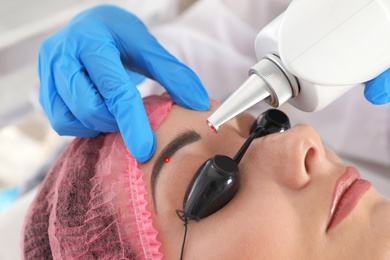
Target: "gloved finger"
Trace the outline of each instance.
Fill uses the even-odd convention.
[[[47,104],[50,104],[50,109],[46,111],[48,117],[53,129],[60,135],[77,136],[92,137],[96,137],[100,132],[86,128],[72,113],[59,95],[54,91],[49,95],[44,95],[40,93],[40,102],[43,107],[47,107]]]
[[[120,8],[110,7],[110,16],[122,18],[118,22],[111,24],[106,21],[111,26],[99,34],[101,38],[103,33],[105,42],[100,42],[95,39],[89,42],[87,50],[92,54],[96,56],[105,56],[110,58],[109,53],[102,55],[101,51],[110,50],[113,55],[117,51],[118,56],[127,68],[146,76],[159,82],[167,91],[176,103],[185,107],[200,110],[206,110],[209,106],[209,101],[207,93],[199,79],[193,71],[179,61],[165,50],[149,32],[141,20],[134,15],[125,11]],[[94,9],[95,13],[107,12],[106,8],[102,9]],[[101,86],[93,76],[91,76],[95,85]],[[91,71],[86,64],[88,72],[90,73],[96,70]],[[88,56],[83,51],[82,56]],[[114,62],[115,63],[122,66],[122,63]],[[107,73],[101,73],[101,75],[107,75]],[[123,75],[118,76],[121,79]]]
[[[174,58],[167,53],[164,55],[168,55],[171,57],[152,56],[145,59],[151,59],[149,70],[153,73],[152,77],[160,83],[167,91],[174,102],[183,107],[196,110],[208,110],[210,105],[208,95],[199,78],[194,72],[175,58]]]
[[[209,99],[206,91],[200,80],[194,72],[188,67],[179,61],[160,45],[156,39],[152,36],[144,26],[141,21],[135,20],[132,24],[132,30],[136,31],[137,35],[137,39],[143,39],[139,41],[135,40],[132,34],[123,35],[122,44],[118,46],[120,51],[123,55],[123,59],[124,63],[136,71],[146,76],[159,82],[167,91],[173,100],[178,104],[187,108],[199,110],[207,110],[209,107]]]
[[[156,142],[154,133],[150,126],[140,93],[135,88],[127,89],[121,88],[122,92],[117,95],[121,98],[109,99],[108,106],[115,116],[120,119],[118,123],[120,131],[128,148],[133,156],[141,163],[146,162],[153,154],[155,150],[155,146]]]
[[[367,100],[374,104],[385,104],[390,102],[390,69],[388,69],[377,77],[367,82],[365,87],[364,94]]]
[[[128,75],[122,64],[118,50],[112,44],[108,44],[100,47],[98,55],[96,55],[97,50],[91,51],[86,51],[79,55],[91,78],[105,102],[109,111],[114,115],[120,131],[128,148],[134,157],[140,162],[144,162],[151,157],[155,149],[155,139],[154,134],[149,124],[146,112],[144,108],[141,96],[136,87]],[[110,57],[108,60],[106,57]]]
[[[141,84],[146,78],[145,76],[140,74],[127,69],[126,68],[126,72],[129,77],[131,81],[132,82],[136,85]]]
[[[58,92],[61,97],[64,101],[69,109],[79,122],[88,129],[100,132],[118,132],[119,130],[115,117],[109,111],[104,100],[97,89],[92,82],[82,65],[75,59],[67,59],[66,70],[63,62],[58,62],[53,65],[53,73]]]

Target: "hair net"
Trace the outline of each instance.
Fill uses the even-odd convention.
[[[142,173],[137,162],[128,151],[120,134],[116,133],[102,134],[95,138],[77,138],[65,149],[47,175],[29,209],[25,220],[21,242],[23,258],[32,259],[161,259],[163,255],[159,252],[160,242],[156,240],[157,232],[152,226],[151,213],[146,210],[147,200],[143,197],[146,192]],[[171,108],[172,102],[166,93],[160,96],[151,96],[144,98],[144,104],[152,129],[156,130]]]

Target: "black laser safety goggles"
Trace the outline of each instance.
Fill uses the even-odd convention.
[[[234,197],[238,189],[240,181],[239,169],[238,165],[252,141],[257,138],[274,133],[283,132],[290,128],[290,121],[286,114],[279,110],[275,109],[269,109],[260,115],[255,121],[250,130],[250,135],[233,158],[223,155],[216,155],[210,158],[198,169],[191,182],[185,194],[183,205],[183,210],[176,210],[177,214],[182,221],[186,223],[190,220],[194,220],[198,221],[202,218],[209,216],[223,207]]]

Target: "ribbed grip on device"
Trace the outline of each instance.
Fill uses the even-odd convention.
[[[299,90],[298,83],[293,75],[292,75],[285,70],[284,69],[279,58],[274,55],[266,56],[256,64],[249,70],[249,75],[255,74],[259,76],[267,85],[270,96],[265,99],[267,103],[274,107],[279,107],[279,106],[298,94]]]

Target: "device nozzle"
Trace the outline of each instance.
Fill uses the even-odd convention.
[[[219,126],[255,104],[266,98],[270,95],[268,91],[267,85],[257,74],[252,74],[239,88],[208,117],[207,122],[208,126],[213,132],[218,133],[219,129]]]
[[[250,75],[246,81],[225,101],[208,117],[207,122],[208,126],[213,132],[218,133],[219,129],[219,126],[264,99],[270,106],[277,107],[284,103],[291,98],[297,95],[299,91],[299,86],[297,80],[292,74],[285,70],[279,57],[270,54],[266,56],[256,64],[249,71]]]
[[[215,125],[214,127],[212,123],[207,120],[207,123],[209,127],[214,133],[218,133],[219,132],[219,128],[217,125],[215,128]]]

